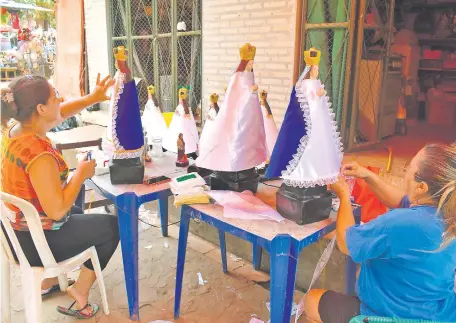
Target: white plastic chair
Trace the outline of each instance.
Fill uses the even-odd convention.
[[[41,283],[44,278],[58,277],[61,291],[66,291],[68,285],[66,273],[90,259],[93,265],[96,275],[101,295],[103,308],[106,315],[109,315],[109,311],[105,287],[101,269],[97,253],[95,247],[91,247],[79,254],[67,260],[57,263],[54,258],[47,243],[42,227],[38,212],[34,206],[25,200],[0,191],[0,201],[11,204],[19,208],[25,216],[32,238],[44,267],[31,267],[21,248],[10,222],[7,214],[12,212],[1,202],[1,208],[0,219],[11,242],[20,264],[15,261],[8,243],[1,229],[0,234],[2,248],[0,257],[1,259],[1,294],[2,322],[7,323],[11,323],[10,302],[10,269],[8,261],[12,264],[20,269],[25,303],[26,319],[27,323],[41,323],[41,307],[42,303],[41,290]]]

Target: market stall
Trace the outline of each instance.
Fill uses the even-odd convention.
[[[1,81],[7,81],[19,75],[26,74],[36,74],[50,79],[54,69],[55,45],[55,29],[49,28],[49,24],[47,20],[39,21],[31,12],[53,12],[52,9],[40,7],[34,5],[18,3],[13,1],[0,1],[1,11],[1,48],[0,57]]]

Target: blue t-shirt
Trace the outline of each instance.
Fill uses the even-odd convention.
[[[361,302],[361,315],[447,321],[456,322],[456,297],[454,281],[456,266],[456,242],[454,241],[447,247],[438,251],[442,242],[442,235],[445,230],[445,224],[440,216],[436,214],[436,208],[431,206],[419,206],[415,207],[395,209],[364,225],[351,227],[347,231],[346,241],[349,252],[354,261],[361,264],[361,270],[357,284],[357,292]],[[405,198],[401,206],[406,207],[410,204]]]

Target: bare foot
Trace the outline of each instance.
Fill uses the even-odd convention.
[[[68,295],[76,301],[76,309],[80,310],[86,306],[88,302],[88,293],[86,294],[77,289],[77,286],[74,286],[78,283],[75,283],[75,284],[69,287],[68,287],[67,291]],[[82,313],[86,315],[90,315],[93,313],[93,309],[91,306],[87,306],[81,313]]]

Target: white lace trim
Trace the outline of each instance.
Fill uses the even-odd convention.
[[[114,159],[124,159],[137,158],[143,155],[143,146],[135,150],[127,150],[121,145],[119,140],[117,136],[117,126],[116,121],[117,117],[118,103],[121,94],[123,93],[125,77],[125,73],[117,72],[116,75],[117,80],[116,85],[115,92],[112,94],[115,96],[114,101],[112,108],[112,143],[108,139],[103,140],[103,150],[110,156]]]
[[[324,186],[336,183],[338,180],[339,172],[324,177],[314,180],[298,180],[286,179],[286,177],[283,181],[286,185],[296,187],[303,188],[307,188],[317,186]]]
[[[295,86],[295,90],[297,99],[300,104],[300,107],[303,113],[306,126],[306,134],[301,138],[296,152],[284,171],[283,169],[281,177],[290,176],[297,166],[307,146],[311,134],[312,124],[310,116],[310,110],[308,101],[305,94],[301,90],[302,79],[306,72],[306,68]],[[314,180],[298,180],[284,179],[284,183],[289,186],[304,188],[327,185],[335,183],[338,181],[339,172]],[[325,96],[329,115],[333,124],[332,130],[334,142],[338,151],[340,162],[343,158],[343,146],[337,124],[335,120],[335,115],[331,108],[331,103],[328,96]]]

